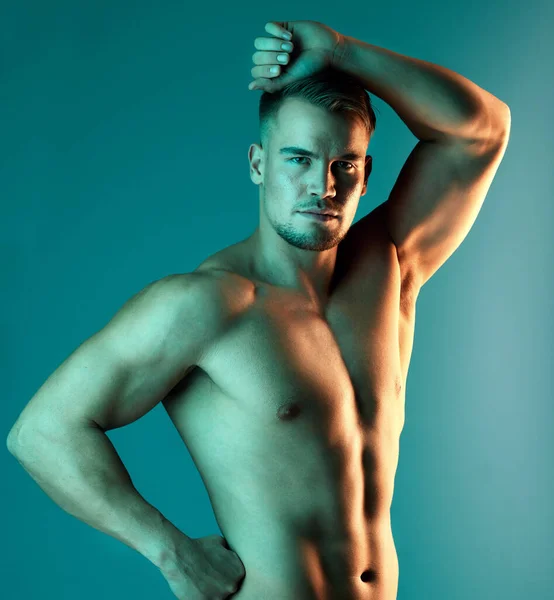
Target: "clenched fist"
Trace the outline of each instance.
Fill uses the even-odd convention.
[[[237,592],[245,575],[244,565],[236,553],[228,548],[224,538],[218,535],[211,535],[203,538],[189,538],[184,536],[177,546],[175,554],[160,570],[168,583],[172,591],[179,600],[225,600]]]
[[[272,93],[297,80],[308,76],[334,64],[337,51],[344,44],[344,36],[324,24],[313,21],[294,21],[290,22],[267,22],[264,29],[274,37],[256,37],[254,44],[258,51],[254,53],[252,58],[255,65],[251,71],[254,81],[250,83],[249,89],[259,89]]]

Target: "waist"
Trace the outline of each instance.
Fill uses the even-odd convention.
[[[297,515],[269,514],[259,509],[241,514],[232,514],[232,506],[227,505],[219,509],[214,501],[213,506],[220,529],[229,546],[239,557],[244,565],[246,574],[239,591],[231,597],[238,600],[324,600],[395,600],[398,577],[398,562],[389,520],[359,523],[346,534],[342,531],[333,532],[329,527],[322,527],[317,514],[306,514],[302,522]]]

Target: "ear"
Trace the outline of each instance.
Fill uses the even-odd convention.
[[[263,181],[263,158],[264,152],[261,145],[255,144],[251,144],[249,149],[248,156],[250,164],[250,177],[253,183],[257,185],[261,184]]]
[[[372,156],[370,155],[366,155],[365,167],[364,178],[364,183],[363,188],[361,193],[362,197],[366,193],[367,189],[367,184],[368,178],[371,173],[372,169]]]

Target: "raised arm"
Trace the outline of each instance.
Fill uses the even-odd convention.
[[[9,434],[7,444],[10,451],[51,499],[67,512],[93,527],[112,536],[138,551],[160,568],[164,558],[171,555],[171,544],[177,530],[137,492],[113,445],[104,432],[133,422],[155,407],[201,358],[218,334],[223,318],[216,285],[205,274],[192,273],[170,276],[154,282],[127,301],[106,326],[78,347],[50,376],[27,404]]]

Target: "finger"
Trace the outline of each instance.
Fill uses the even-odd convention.
[[[269,91],[271,87],[272,80],[265,78],[259,78],[249,83],[248,90],[254,90]]]
[[[284,64],[288,64],[289,60],[289,55],[285,52],[264,52],[260,51],[253,54],[252,59],[255,65],[269,65]]]
[[[292,34],[288,31],[285,22],[267,22],[265,26],[265,30],[269,33],[278,37],[290,40],[292,38]]]
[[[254,41],[254,45],[257,50],[268,51],[279,51],[283,50],[289,52],[293,50],[294,46],[293,42],[287,42],[277,38],[257,37]]]
[[[280,75],[281,69],[280,65],[262,65],[251,68],[251,74],[254,79],[261,78],[274,78]]]

